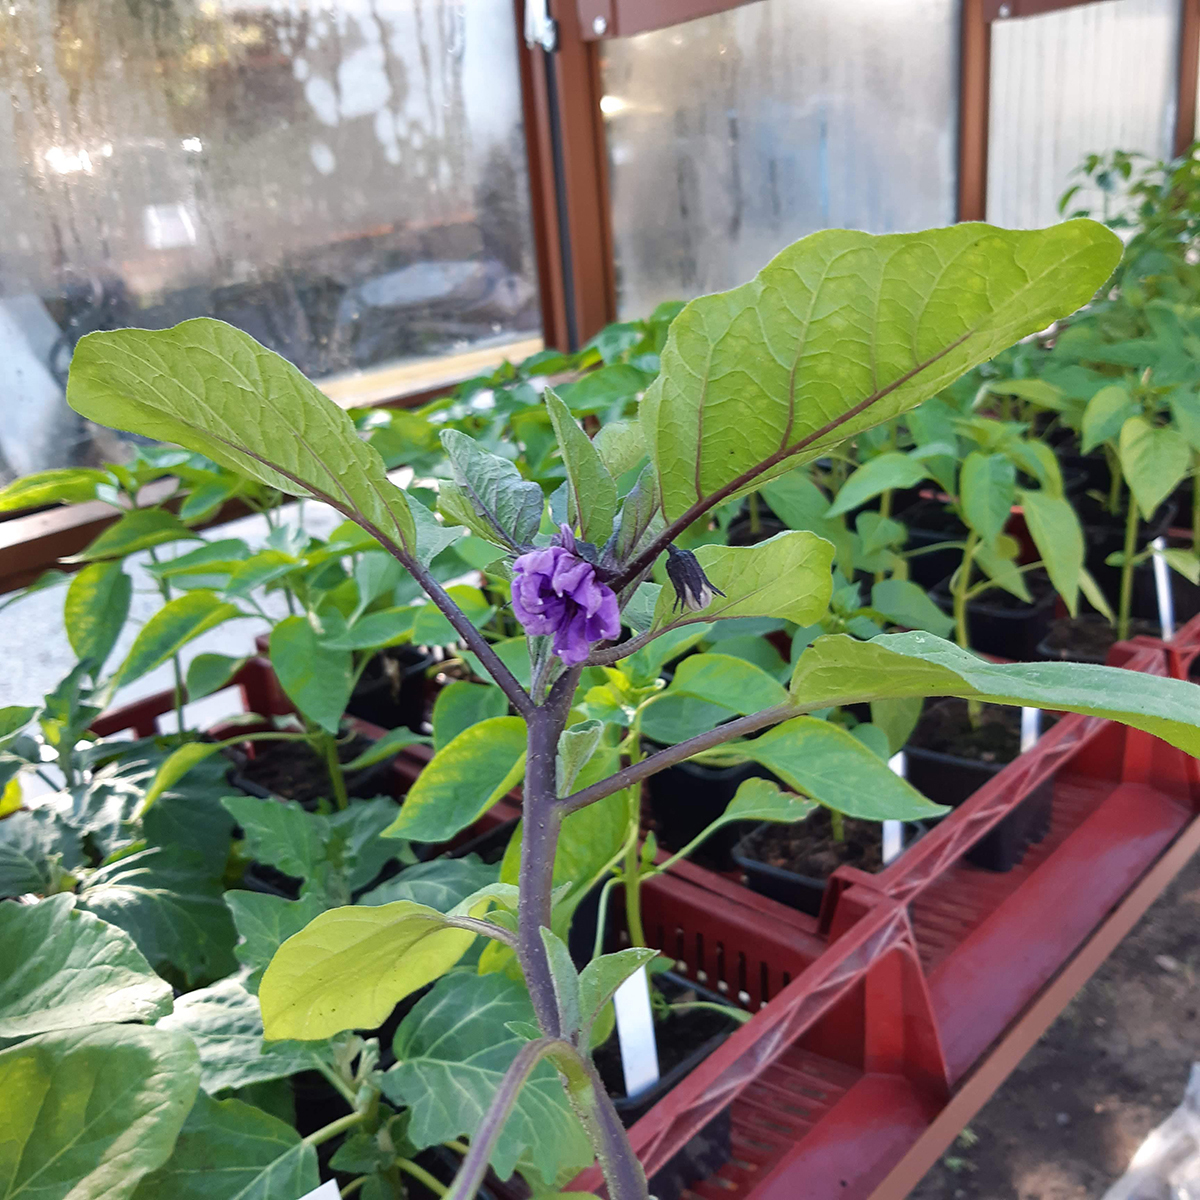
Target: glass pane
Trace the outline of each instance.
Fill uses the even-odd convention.
[[[526,338],[540,327],[529,216],[512,0],[6,0],[0,44],[0,77],[15,101],[0,108],[0,480],[43,467],[91,460],[120,447],[99,447],[61,400],[72,345],[88,330],[124,326],[163,327],[200,314],[226,319],[287,356],[314,379]]]
[[[1170,155],[1175,112],[1179,0],[1108,0],[1029,18],[999,21],[992,26],[989,160],[987,199],[987,219],[1001,225],[1020,228],[1042,226],[1058,221],[1057,202],[1082,158],[1089,153],[1123,149],[1156,157]],[[1081,194],[1074,205],[1102,209],[1099,195]]]
[[[627,316],[643,315],[661,300],[723,289],[747,280],[785,244],[819,228],[841,226],[883,232],[946,224],[955,217],[957,0],[762,0],[752,5],[637,37],[603,43],[603,68],[620,312]]]

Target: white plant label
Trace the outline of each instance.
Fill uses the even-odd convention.
[[[644,966],[623,983],[614,994],[615,1019],[627,1097],[634,1098],[658,1082],[660,1075],[652,1008],[646,971]]]
[[[1041,710],[1037,708],[1021,707],[1020,752],[1024,753],[1034,745],[1040,736]]]
[[[1173,607],[1173,597],[1168,564],[1163,553],[1167,547],[1164,537],[1158,537],[1151,544],[1153,569],[1162,640],[1169,640],[1173,637],[1175,621]]]
[[[897,858],[903,849],[904,839],[902,822],[897,820],[885,820],[883,824],[882,839],[882,859],[885,866]],[[894,773],[902,778],[906,778],[906,760],[904,751],[900,750],[889,759],[888,766]]]
[[[340,1200],[340,1192],[336,1182],[330,1181],[322,1184],[316,1189],[297,1199],[299,1200]]]

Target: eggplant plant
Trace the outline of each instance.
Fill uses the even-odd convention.
[[[647,1180],[591,1060],[592,1031],[617,987],[656,953],[639,945],[597,956],[578,970],[562,942],[556,877],[566,829],[666,767],[759,731],[802,793],[817,712],[843,704],[939,694],[1080,712],[1126,721],[1195,753],[1200,743],[1190,685],[1136,673],[1067,664],[997,667],[927,633],[817,637],[798,658],[786,688],[755,689],[728,706],[746,714],[638,759],[631,741],[613,770],[587,772],[608,725],[573,718],[586,671],[606,671],[695,626],[747,616],[812,623],[828,608],[832,545],[810,532],[789,530],[755,546],[678,549],[677,538],[706,514],[918,404],[997,351],[1079,307],[1111,272],[1121,250],[1116,237],[1093,222],[1073,221],[1045,231],[1009,232],[978,224],[889,237],[825,230],[788,247],[743,288],[691,301],[674,320],[635,425],[622,434],[621,459],[646,458],[627,490],[566,404],[547,392],[547,412],[565,469],[564,517],[546,533],[544,490],[459,430],[441,437],[455,474],[439,490],[438,544],[461,527],[491,543],[511,580],[513,612],[526,631],[525,661],[504,660],[432,574],[428,526],[347,416],[288,364],[227,325],[201,318],[167,331],[96,333],[80,341],[72,368],[67,399],[86,418],[193,449],[282,491],[319,498],[358,524],[402,565],[449,622],[514,711],[473,723],[438,748],[386,835],[444,841],[524,779],[518,883],[487,883],[445,912],[413,899],[330,908],[282,942],[262,975],[258,997],[269,1043],[319,1041],[378,1026],[402,999],[433,983],[423,1011],[427,1036],[397,1040],[397,1065],[383,1074],[382,1090],[412,1104],[426,1138],[469,1139],[451,1200],[474,1196],[490,1163],[504,1176],[528,1153],[549,1192],[596,1157],[613,1200],[646,1200]],[[510,1021],[511,1040],[488,1049],[454,1033],[478,974],[454,970],[480,939],[516,961],[531,1016]],[[847,737],[836,755],[836,771],[870,781],[890,772],[865,745]],[[369,1120],[369,1090],[342,1128]],[[665,584],[648,580],[665,555]]]

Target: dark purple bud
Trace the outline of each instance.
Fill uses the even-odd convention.
[[[716,595],[725,596],[724,592],[712,585],[693,552],[679,549],[673,545],[669,545],[666,569],[676,594],[676,607],[682,607],[694,612],[699,612],[708,606]]]
[[[597,580],[593,566],[575,553],[575,540],[570,530],[564,526],[558,544],[521,555],[513,564],[512,597],[514,612],[527,633],[534,636],[554,636],[553,651],[566,665],[576,665],[585,661],[594,642],[616,638],[620,632],[620,620],[616,596],[611,588]]]

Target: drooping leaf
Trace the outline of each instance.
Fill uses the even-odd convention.
[[[175,515],[162,509],[142,508],[127,512],[99,535],[80,553],[65,560],[89,562],[107,559],[120,559],[136,552],[167,543],[187,539],[198,539],[196,535]]]
[[[920,459],[903,453],[886,452],[871,459],[856,469],[841,487],[825,515],[831,518],[853,510],[886,490],[914,487],[927,477],[927,469]]]
[[[79,905],[125,930],[155,969],[175,968],[191,985],[226,975],[237,966],[232,953],[235,933],[230,915],[223,902],[220,880],[210,874],[201,858],[185,849],[152,847],[123,857],[91,874],[79,895]]]
[[[996,703],[1082,713],[1115,720],[1151,733],[1192,754],[1200,754],[1200,736],[1193,684],[1122,669],[1076,663],[992,664],[930,634],[917,632],[880,636],[864,643],[840,634],[820,638],[805,651],[796,665],[791,687],[793,699],[807,710],[882,699],[922,696],[950,696]]]
[[[1039,490],[1020,490],[1019,499],[1028,528],[1051,580],[1072,615],[1076,613],[1080,576],[1084,563],[1084,536],[1079,520],[1069,500]]]
[[[1149,520],[1163,500],[1177,487],[1189,469],[1190,453],[1186,439],[1176,429],[1154,426],[1142,416],[1128,418],[1121,428],[1119,443],[1119,455],[1122,472],[1144,518]]]
[[[889,753],[894,754],[904,748],[919,720],[923,707],[923,697],[905,697],[901,698],[875,700],[870,703],[871,722],[874,727],[883,730],[887,738]]]
[[[133,1200],[297,1200],[318,1188],[320,1182],[316,1148],[304,1143],[296,1129],[256,1107],[237,1099],[214,1100],[202,1092],[184,1123],[169,1159],[163,1166],[145,1178],[134,1193]]]
[[[787,690],[764,671],[743,659],[719,653],[705,653],[687,657],[680,662],[667,694],[691,695],[703,700],[719,699],[722,706],[742,714],[749,714],[787,703]]]
[[[454,472],[457,495],[452,489],[439,499],[439,505],[452,520],[463,520],[462,505],[454,502],[459,496],[468,502],[468,511],[474,518],[469,527],[478,535],[507,549],[514,549],[532,541],[540,523],[545,501],[540,485],[522,478],[518,469],[511,461],[486,452],[472,439],[456,430],[444,430],[440,436]]]
[[[210,1094],[311,1070],[331,1058],[328,1046],[320,1042],[264,1042],[262,1018],[258,999],[236,978],[226,978],[208,987],[184,994],[177,999],[173,1013],[159,1021],[158,1028],[176,1031],[191,1038],[197,1048],[201,1068],[200,1087]]]
[[[1028,603],[1033,601],[1023,572],[1018,568],[1015,557],[1017,547],[1015,542],[1006,535],[998,539],[999,551],[981,543],[975,550],[974,561],[990,579],[1007,592]]]
[[[830,543],[806,531],[786,531],[753,546],[739,547],[716,545],[702,546],[694,553],[712,585],[727,593],[724,597],[715,594],[711,602],[699,612],[678,612],[675,589],[667,584],[656,602],[654,626],[741,617],[780,617],[803,625],[814,622],[826,611],[832,587],[830,573],[834,550]]]
[[[343,764],[343,770],[347,772],[358,771],[396,756],[398,752],[407,746],[415,744],[428,744],[428,738],[405,728],[397,728],[390,731],[348,762]]]
[[[524,773],[526,727],[523,718],[507,716],[490,718],[464,730],[433,757],[408,793],[399,814],[385,836],[432,842],[444,841],[469,825],[522,780]]]
[[[739,751],[763,766],[792,787],[825,806],[850,816],[869,820],[929,818],[946,812],[942,806],[933,804],[892,771],[875,754],[841,727],[814,717],[796,717],[739,746]]]
[[[568,408],[552,389],[546,388],[545,401],[555,432],[567,474],[568,492],[568,521],[573,529],[579,529],[584,539],[598,546],[604,545],[612,534],[617,505],[616,484],[589,437],[580,427]]]
[[[929,597],[926,591],[908,580],[886,579],[873,585],[871,595],[871,607],[897,625],[926,630],[942,636],[948,635],[954,627],[953,619],[946,615]]]
[[[122,685],[132,682],[167,661],[185,645],[200,635],[232,618],[242,615],[236,606],[222,600],[212,591],[199,590],[186,593],[168,602],[151,617],[140,631],[116,676],[117,682]]]
[[[195,701],[222,689],[227,685],[247,661],[245,657],[234,657],[217,653],[203,653],[195,656],[188,665],[186,675],[186,688],[189,701]]]
[[[385,1096],[410,1108],[409,1137],[419,1148],[473,1134],[492,1101],[503,1075],[525,1040],[507,1027],[510,1022],[533,1022],[533,1009],[523,985],[498,974],[460,977],[438,983],[401,1022],[394,1041],[397,1063],[382,1078]],[[543,1062],[533,1072],[520,1092],[490,1159],[499,1177],[507,1178],[522,1158],[528,1160],[547,1186],[553,1186],[591,1162],[593,1153],[552,1066]]]
[[[665,516],[671,519],[776,455],[777,463],[758,477],[758,484],[826,451],[831,445],[909,410],[1000,350],[1086,303],[1115,266],[1121,251],[1117,237],[1094,222],[1074,220],[1039,231],[1006,231],[976,223],[918,233],[877,236],[840,230],[818,231],[784,250],[749,283],[729,292],[693,299],[673,322],[661,360],[661,374],[649,387],[639,410],[650,456],[659,471]],[[787,450],[807,442],[794,456]]]
[[[0,1196],[5,1200],[127,1200],[143,1176],[165,1163],[197,1094],[199,1071],[196,1050],[187,1038],[153,1028],[130,1025],[105,1026],[47,1033],[0,1052]]]
[[[53,888],[61,871],[70,872],[81,866],[84,860],[77,834],[56,818],[52,812],[43,809],[35,811],[18,811],[0,821],[0,897],[15,897],[26,893],[45,894]]]
[[[90,564],[75,575],[68,588],[64,604],[64,625],[72,649],[79,659],[91,659],[97,674],[111,652],[128,615],[132,593],[132,579],[123,571],[120,559]]]
[[[586,1032],[623,982],[659,955],[657,951],[644,947],[630,947],[623,950],[592,958],[579,974],[579,994],[583,1028]]]
[[[432,712],[433,737],[435,749],[440,750],[465,730],[487,719],[505,715],[508,710],[507,698],[499,687],[475,684],[465,681],[454,681],[443,687],[438,693]]]
[[[88,334],[76,347],[67,387],[67,402],[83,416],[109,426],[181,445],[287,494],[316,496],[369,529],[413,550],[415,533],[405,494],[388,480],[380,456],[360,438],[349,415],[314,386],[290,363],[229,324],[199,317],[163,331],[128,329]]]
[[[0,490],[0,513],[11,512],[56,503],[71,504],[95,499],[97,485],[109,482],[106,472],[95,468],[69,467],[51,469],[20,477]]]
[[[240,964],[251,969],[246,981],[247,989],[256,993],[263,973],[281,944],[304,928],[326,908],[325,898],[319,893],[309,892],[294,901],[269,893],[235,890],[224,893],[224,900],[230,910],[239,938],[234,952]]]
[[[75,908],[74,896],[60,894],[35,905],[0,904],[0,941],[6,970],[0,976],[0,1039],[19,1038],[56,1030],[111,1023],[151,1020],[171,1012],[172,988],[156,974],[125,932]]]
[[[280,683],[289,698],[304,715],[330,733],[337,733],[352,691],[354,682],[352,658],[349,651],[331,649],[323,643],[310,622],[302,616],[291,616],[279,622],[270,634],[270,658]]]
[[[960,476],[961,502],[966,523],[976,532],[986,545],[993,546],[1009,519],[1015,495],[1015,469],[1011,460],[1003,454],[972,451],[964,460]]]

